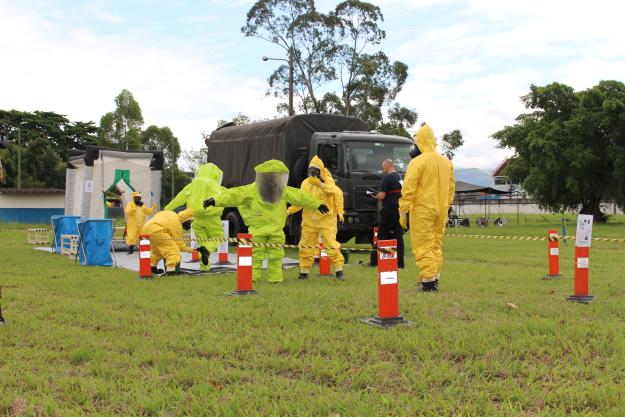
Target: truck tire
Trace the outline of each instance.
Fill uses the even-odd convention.
[[[247,228],[245,225],[243,220],[240,215],[236,209],[227,212],[225,216],[224,215],[224,220],[227,220],[229,223],[229,238],[235,238],[238,233],[247,233]]]
[[[300,156],[296,161],[291,172],[291,183],[293,187],[299,187],[303,181],[307,177],[308,163],[308,158],[304,156]]]

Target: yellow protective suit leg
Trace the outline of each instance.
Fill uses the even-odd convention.
[[[282,245],[284,245],[284,234],[279,235],[271,235],[267,237],[267,243],[278,245],[277,247],[270,247],[265,250],[268,258],[268,267],[267,272],[268,282],[283,282],[282,260],[284,256],[284,249]]]
[[[436,260],[436,274],[439,274],[442,268],[443,260],[442,243],[447,223],[438,217],[435,222],[433,227],[434,237],[434,243],[433,250],[434,256]]]
[[[181,255],[179,246],[169,233],[165,232],[158,232],[151,235],[151,247],[154,254],[160,259],[160,258],[164,259],[168,271],[174,270],[176,265],[180,263]],[[156,258],[152,257],[152,261]]]
[[[259,282],[261,278],[262,274],[262,262],[267,256],[266,247],[262,246],[253,246],[252,259],[252,278],[253,282]],[[267,236],[252,236],[253,243],[267,243]]]
[[[318,246],[319,242],[319,230],[307,227],[302,227],[301,238],[299,244],[301,246]],[[314,262],[314,256],[316,252],[316,249],[306,248],[299,248],[299,255],[300,258],[299,262],[300,270],[306,272],[310,270]]]
[[[417,210],[410,211],[410,236],[412,248],[416,263],[420,270],[420,281],[426,281],[433,280],[437,272],[437,261],[434,253],[435,241],[435,235],[433,227],[435,219],[435,215],[422,210]]]
[[[329,257],[336,270],[342,270],[344,263],[344,258],[340,250],[340,245],[336,239],[336,233],[337,231],[335,226],[334,230],[321,229],[320,234]]]
[[[219,238],[223,237],[223,229],[220,224],[219,229],[203,223],[201,218],[193,220],[192,227],[193,231],[196,238],[198,247],[203,246],[211,253],[216,252],[220,242],[209,240],[207,239]],[[204,270],[206,271],[210,270],[210,262],[206,265],[200,262],[200,270]]]

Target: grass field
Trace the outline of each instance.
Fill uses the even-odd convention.
[[[399,272],[401,313],[414,324],[385,330],[372,328],[358,320],[377,313],[376,270],[355,264],[368,256],[352,254],[344,282],[313,276],[309,281],[297,281],[297,269],[286,271],[284,285],[259,284],[257,297],[233,298],[223,295],[234,288],[234,274],[198,277],[170,277],[141,282],[133,272],[113,268],[79,267],[70,259],[33,250],[26,242],[25,232],[0,233],[0,283],[3,287],[2,308],[9,325],[0,327],[0,415],[101,416],[153,415],[166,416],[625,416],[625,244],[596,242],[591,249],[590,293],[598,298],[589,306],[563,300],[573,289],[573,244],[561,245],[562,280],[542,281],[547,270],[546,241],[498,241],[447,237],[445,241],[446,261],[439,294],[421,294],[416,291],[417,270],[409,254],[406,269]],[[447,230],[451,233],[544,236],[551,225],[558,228],[559,216],[523,216],[517,227],[515,217],[508,226]],[[625,238],[625,217],[614,217],[607,225],[595,225],[593,236]],[[574,218],[570,216],[569,233],[574,234]]]

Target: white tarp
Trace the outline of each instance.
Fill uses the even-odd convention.
[[[89,146],[83,154],[69,156],[66,176],[65,215],[75,215],[84,218],[105,218],[106,202],[106,191],[114,190],[121,195],[122,202],[124,206],[130,201],[132,192],[137,191],[142,194],[144,203],[148,206],[159,205],[161,193],[162,161],[162,153],[158,151],[133,151],[113,150]]]

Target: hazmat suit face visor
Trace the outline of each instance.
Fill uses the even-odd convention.
[[[313,177],[320,178],[321,176],[321,172],[319,168],[314,166],[310,166],[308,169],[308,175],[309,177]]]
[[[261,198],[265,203],[274,204],[281,200],[283,193],[288,181],[288,173],[274,173],[256,173],[256,185]]]

